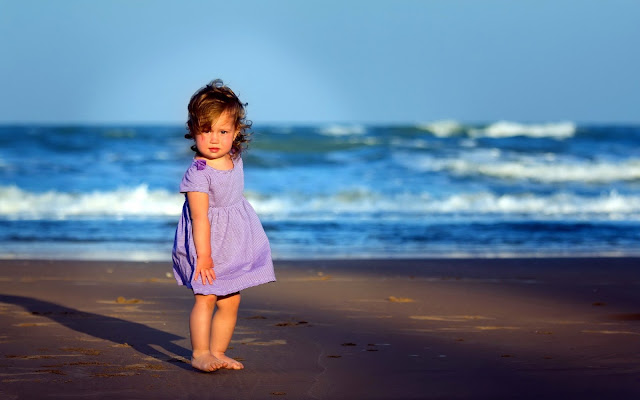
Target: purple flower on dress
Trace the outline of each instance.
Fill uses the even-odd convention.
[[[195,161],[195,162],[197,169],[197,170],[201,170],[205,169],[206,165],[206,161],[201,159],[199,159]]]

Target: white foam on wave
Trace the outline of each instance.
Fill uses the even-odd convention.
[[[366,218],[370,216],[375,219],[415,218],[416,216],[461,215],[465,218],[474,217],[493,217],[500,216],[518,219],[561,219],[565,218],[617,220],[623,219],[640,220],[640,196],[630,195],[623,195],[613,191],[594,197],[584,196],[568,193],[556,193],[548,195],[537,195],[529,193],[500,195],[489,192],[462,193],[441,197],[434,197],[427,193],[411,194],[405,193],[386,195],[361,189],[341,192],[335,194],[305,198],[301,196],[279,197],[255,197],[249,199],[259,214],[275,220],[282,219],[319,219],[323,220],[339,218],[348,215],[358,218]]]
[[[502,215],[509,218],[533,219],[592,218],[610,220],[640,220],[640,195],[626,195],[613,191],[596,196],[584,196],[568,193],[556,193],[548,195],[522,194],[508,194],[500,195],[488,192],[459,193],[437,198],[427,193],[379,193],[366,188],[355,188],[325,195],[296,193],[284,193],[273,196],[248,192],[247,197],[260,216],[273,220],[333,220],[348,217],[352,218],[397,219],[460,214],[466,218]],[[0,188],[0,218],[18,220],[96,218],[168,217],[177,221],[185,197],[162,190],[149,190],[144,184],[135,188],[82,194],[54,192],[32,193],[13,186]]]
[[[585,217],[598,216],[616,220],[626,216],[640,217],[640,196],[622,195],[614,191],[595,197],[589,197],[566,193],[557,193],[545,196],[529,194],[512,194],[498,195],[488,192],[457,194],[441,200],[432,201],[428,208],[433,212],[487,214],[503,214],[535,216],[539,218],[552,217]]]
[[[123,188],[112,191],[97,191],[89,193],[70,193],[51,191],[40,193],[34,193],[23,190],[15,186],[8,186],[0,187],[0,217],[12,219],[42,219],[46,218],[59,219],[78,217],[114,217],[137,216],[161,216],[176,215],[180,213],[183,196],[163,190],[149,190],[145,184],[134,188]]]
[[[468,174],[476,171],[482,174],[501,178],[514,179],[526,179],[550,183],[569,182],[603,183],[615,181],[627,181],[640,180],[640,160],[634,160],[615,164],[600,162],[569,164],[551,164],[547,165],[538,163],[525,164],[517,162],[510,162],[493,165],[489,164],[478,166],[467,163],[460,164],[454,167],[454,171]]]
[[[429,123],[419,124],[415,127],[418,129],[427,131],[432,133],[438,137],[449,137],[461,134],[465,130],[465,126],[457,121],[453,120],[440,120],[438,121],[434,121]]]
[[[344,125],[332,124],[334,125],[329,125],[322,128],[319,131],[320,134],[328,136],[338,136],[361,135],[366,133],[366,128],[361,125]]]
[[[569,138],[575,135],[576,129],[576,124],[572,122],[563,122],[539,124],[524,124],[507,121],[498,121],[482,129],[471,129],[469,132],[470,136],[475,137],[503,138],[519,136],[525,136],[535,138],[551,138],[560,140]]]
[[[479,151],[464,154],[465,158],[438,158],[427,155],[414,156],[409,160],[405,157],[396,157],[397,162],[410,169],[418,172],[445,171],[464,176],[472,176],[483,175],[503,179],[528,180],[546,183],[574,182],[595,183],[604,183],[620,181],[635,181],[640,180],[640,159],[630,159],[619,162],[610,162],[598,160],[593,161],[562,159],[553,154],[545,154],[537,156],[521,156],[516,160],[500,161],[501,152],[495,148],[494,152],[485,152],[481,155]]]

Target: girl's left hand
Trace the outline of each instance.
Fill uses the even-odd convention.
[[[194,277],[194,282],[200,277],[202,281],[203,285],[209,284],[213,284],[213,282],[216,278],[213,263],[212,257],[198,257],[196,261],[196,265]]]

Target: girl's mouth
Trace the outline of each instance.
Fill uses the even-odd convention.
[[[220,151],[219,150],[219,148],[215,148],[215,147],[213,148],[209,148],[210,151],[215,153],[216,152]]]

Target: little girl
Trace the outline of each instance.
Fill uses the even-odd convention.
[[[179,190],[185,194],[185,200],[176,232],[172,255],[174,275],[178,283],[193,290],[195,301],[190,317],[190,328],[192,348],[192,366],[207,373],[221,368],[243,369],[242,363],[225,355],[235,327],[240,299],[240,290],[275,280],[269,243],[256,213],[243,195],[244,182],[242,152],[246,147],[251,122],[246,120],[244,106],[231,89],[220,80],[214,80],[193,95],[188,106],[188,133],[184,136],[196,142],[191,148],[196,152],[194,160],[184,175]]]

